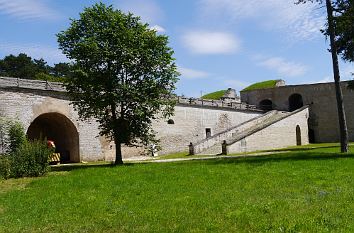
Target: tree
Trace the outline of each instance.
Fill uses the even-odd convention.
[[[0,76],[7,76],[12,77],[29,79],[33,79],[36,73],[36,67],[33,61],[32,62],[32,58],[23,53],[21,53],[17,56],[11,55],[7,56],[2,60],[0,60]]]
[[[168,37],[163,35],[158,35],[156,31],[149,29],[148,24],[143,24],[139,17],[135,17],[131,13],[127,14],[100,3],[84,9],[78,20],[72,19],[70,27],[57,35],[60,48],[67,57],[75,62],[77,69],[72,77],[66,81],[65,85],[74,106],[82,119],[96,118],[99,124],[100,134],[115,142],[116,148],[116,164],[122,164],[121,144],[133,145],[137,143],[142,143],[146,146],[156,141],[151,125],[154,119],[171,116],[175,102],[173,91],[179,75],[173,57],[173,51],[168,45]]]
[[[336,42],[337,46],[337,51],[339,55],[341,55],[343,60],[351,62],[354,62],[354,0],[343,0],[335,2],[334,10],[336,13],[333,19],[335,27]],[[329,36],[329,31],[327,30],[325,35]]]
[[[345,43],[344,37],[338,37],[338,32],[348,36],[348,32],[344,31],[336,31],[336,15],[332,12],[337,12],[337,8],[332,7],[335,6],[342,6],[347,3],[352,6],[353,0],[335,0],[332,6],[331,0],[314,0],[299,0],[298,3],[317,2],[321,4],[325,4],[327,12],[327,28],[324,33],[330,37],[330,43],[332,58],[333,69],[335,85],[337,105],[340,132],[341,152],[343,153],[347,153],[349,149],[348,146],[348,133],[344,107],[343,100],[343,96],[340,84],[340,75],[338,59],[338,53],[342,53],[345,54],[346,49],[342,46],[342,50],[338,49],[338,45],[340,44],[344,45]],[[352,21],[350,24],[354,23]],[[341,15],[343,16],[343,12]]]

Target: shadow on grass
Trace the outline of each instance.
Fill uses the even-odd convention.
[[[265,152],[290,152],[295,151],[293,152],[300,151],[309,151],[314,150],[331,149],[338,148],[338,152],[340,147],[340,146],[315,146],[311,147],[294,147],[277,149],[267,150],[259,151],[260,153]],[[250,154],[252,154],[251,152]]]
[[[121,166],[133,166],[136,164],[130,163],[126,163],[121,165],[117,165],[109,163],[91,164],[72,163],[70,164],[64,164],[53,166],[51,166],[51,171],[57,171],[55,172],[65,171],[69,171],[82,169],[99,168],[113,168]]]
[[[206,164],[215,165],[221,164],[240,163],[258,164],[259,165],[264,164],[270,162],[293,161],[318,160],[332,160],[348,158],[354,158],[354,153],[345,154],[335,153],[313,152],[291,152],[289,153],[281,153],[269,155],[249,156],[236,156],[233,158],[223,158],[212,160],[208,160],[202,161]]]

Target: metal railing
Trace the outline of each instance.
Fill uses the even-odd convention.
[[[228,101],[220,100],[209,100],[198,98],[190,98],[178,96],[178,103],[181,104],[195,106],[202,106],[213,107],[228,108],[244,110],[256,110],[256,106],[243,103],[239,100],[226,100]]]

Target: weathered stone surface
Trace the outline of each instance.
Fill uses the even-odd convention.
[[[79,157],[71,160],[76,162],[85,161],[114,160],[115,150],[115,144],[99,136],[98,123],[93,119],[85,122],[80,120],[77,113],[70,104],[64,89],[58,84],[32,80],[24,80],[5,78],[0,78],[0,113],[9,118],[19,120],[27,130],[33,122],[41,116],[48,114],[51,116],[58,116],[55,122],[58,131],[62,130],[68,127],[67,123],[72,123],[74,129],[78,134]],[[263,112],[249,109],[248,105],[239,105],[240,107],[225,106],[221,103],[220,107],[215,106],[197,102],[196,104],[178,104],[175,109],[175,114],[171,119],[174,124],[168,124],[166,119],[154,122],[153,127],[161,141],[162,151],[158,154],[163,154],[188,150],[188,143],[200,141],[206,137],[206,129],[210,129],[211,136],[224,130],[258,116]],[[143,148],[139,147],[137,148],[123,147],[123,154],[124,158],[141,155],[148,152]],[[60,118],[67,119],[66,123],[56,121]],[[43,121],[42,124],[49,123]]]
[[[284,113],[284,116],[279,115],[280,118],[273,123],[267,125],[267,121],[262,123],[266,125],[258,125],[258,128],[245,132],[241,135],[236,136],[236,138],[226,142],[226,151],[229,153],[237,153],[271,149],[289,147],[289,146],[304,145],[308,144],[308,130],[307,121],[309,114],[308,108],[306,107],[296,111],[292,113]],[[297,133],[297,127],[299,130]]]
[[[289,111],[289,97],[295,94],[301,94],[303,101],[303,105],[309,105],[309,129],[314,132],[314,138],[315,142],[339,142],[339,127],[334,83],[319,83],[321,84],[297,85],[292,85],[266,89],[242,92],[241,93],[241,100],[250,104],[258,106],[261,101],[267,99],[271,100],[273,104],[274,109]],[[354,119],[353,115],[354,111],[354,91],[347,88],[349,82],[341,82],[344,99],[344,103],[350,141],[354,141]]]

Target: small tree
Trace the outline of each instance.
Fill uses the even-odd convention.
[[[159,35],[146,24],[141,23],[139,17],[135,17],[131,13],[127,14],[100,3],[84,9],[78,20],[72,19],[70,27],[65,31],[59,32],[58,37],[59,46],[67,57],[75,62],[77,69],[72,77],[67,80],[66,87],[72,99],[72,103],[77,110],[81,118],[86,119],[93,117],[97,119],[100,125],[100,134],[115,141],[116,147],[116,164],[122,163],[121,144],[124,143],[130,145],[140,142],[146,145],[156,140],[151,126],[152,120],[162,117],[167,117],[172,114],[175,102],[173,92],[178,75],[177,68],[174,62],[172,49],[168,45],[168,36]]]
[[[10,153],[14,153],[22,144],[26,143],[27,140],[25,132],[23,127],[22,124],[16,121],[11,123],[8,130],[9,150]]]

